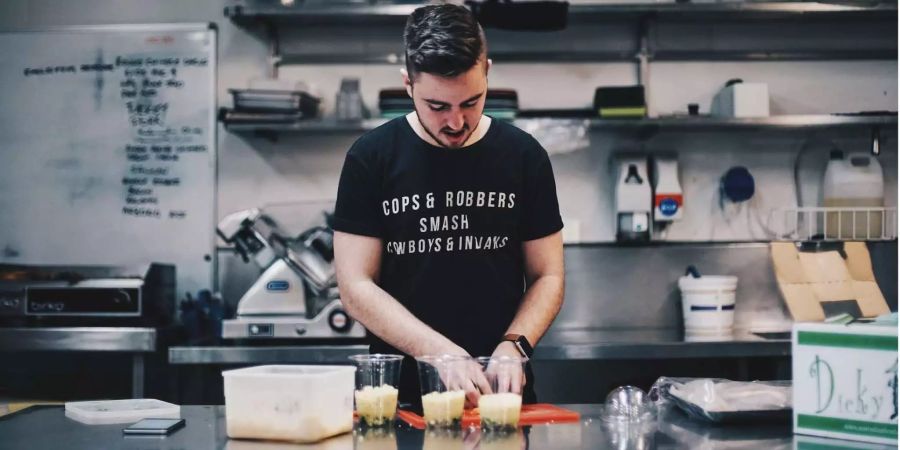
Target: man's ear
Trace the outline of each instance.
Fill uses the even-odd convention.
[[[486,61],[485,75],[487,76],[492,65],[492,61],[489,57]]]
[[[406,90],[409,97],[411,98],[413,97],[412,90],[412,81],[409,76],[409,74],[406,68],[401,68],[400,70],[402,77],[404,86]]]

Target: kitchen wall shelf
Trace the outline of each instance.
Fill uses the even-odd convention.
[[[752,19],[782,17],[845,15],[864,17],[885,13],[897,12],[897,2],[875,0],[869,1],[835,3],[808,1],[792,1],[776,2],[768,1],[678,2],[672,1],[667,3],[654,1],[622,3],[605,2],[570,4],[569,9],[569,21],[591,20],[613,16],[628,17],[647,15],[700,18],[711,20],[726,18],[741,18]],[[289,20],[336,24],[353,23],[361,19],[403,21],[413,10],[427,2],[401,4],[375,1],[354,3],[335,1],[299,1],[285,7],[271,0],[244,0],[238,4],[224,8],[224,15],[237,22],[260,20]]]
[[[513,63],[626,62],[635,64],[638,84],[645,84],[647,98],[654,98],[648,84],[655,61],[784,61],[897,60],[897,2],[883,0],[833,3],[809,1],[757,1],[687,2],[671,0],[667,2],[649,1],[640,3],[582,2],[569,5],[568,28],[555,32],[532,33],[487,29],[491,59]],[[292,3],[269,0],[237,0],[223,10],[226,17],[269,44],[269,76],[277,79],[280,66],[304,64],[400,64],[404,61],[399,35],[407,15],[426,2],[366,0],[300,0]],[[591,129],[633,133],[643,140],[661,131],[759,130],[870,127],[875,149],[880,147],[881,128],[897,126],[896,114],[875,116],[795,115],[753,119],[731,119],[700,117],[669,117],[635,120],[559,119],[580,121]],[[360,133],[378,126],[382,121],[345,122],[330,120],[293,123],[226,124],[226,130],[237,133],[250,133],[274,137],[283,132],[328,133]]]
[[[351,120],[347,121],[331,119],[317,119],[315,120],[308,120],[291,123],[225,123],[225,128],[229,131],[237,133],[260,132],[273,132],[277,133],[286,132],[320,133],[360,133],[373,129],[387,121],[383,119]]]
[[[568,27],[563,31],[548,33],[526,33],[487,29],[492,45],[491,58],[499,62],[638,62],[644,64],[653,61],[772,61],[795,60],[893,60],[897,54],[897,2],[878,0],[837,4],[805,1],[672,2],[654,2],[617,4],[606,2],[573,4],[569,6]],[[244,0],[225,8],[224,13],[235,24],[250,29],[263,26],[263,38],[270,42],[270,62],[274,74],[281,65],[314,64],[400,64],[404,59],[397,34],[371,30],[399,30],[410,13],[425,2],[418,3],[298,1],[288,6],[269,0]],[[335,51],[328,47],[293,45],[297,42],[328,34],[328,27],[345,29],[339,36],[342,48]],[[540,36],[538,41],[529,40],[529,36]]]
[[[897,127],[897,115],[789,115],[754,118],[677,117],[630,119],[581,119],[527,118],[517,119],[512,122],[523,128],[530,128],[534,121],[544,125],[551,125],[555,123],[584,124],[595,130],[601,131],[632,130],[642,132],[677,131],[756,130],[784,130],[817,128],[884,127]],[[314,133],[361,133],[372,129],[386,122],[386,119],[370,119],[359,121],[344,121],[323,119],[289,123],[262,123],[248,124],[226,123],[225,127],[228,131],[236,133],[289,133],[293,132]]]

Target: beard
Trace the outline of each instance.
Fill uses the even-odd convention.
[[[440,130],[431,130],[427,124],[422,120],[417,107],[414,106],[414,110],[420,124],[427,134],[441,147],[454,149],[457,148],[462,148],[477,128],[480,121],[476,123],[474,127],[470,128],[468,124],[464,123],[463,128],[456,134],[451,134],[449,128],[443,128]],[[447,141],[446,139],[442,139],[442,136],[448,136],[455,138],[461,136],[465,137],[456,143]]]

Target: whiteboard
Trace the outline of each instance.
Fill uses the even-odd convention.
[[[215,111],[216,31],[209,24],[138,25],[70,28],[47,31],[0,33],[0,248],[0,262],[18,264],[83,265],[127,265],[157,262],[176,264],[178,294],[212,288],[214,271],[216,162]]]

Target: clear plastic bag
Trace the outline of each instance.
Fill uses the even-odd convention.
[[[792,405],[792,381],[764,381],[740,382],[723,379],[705,378],[674,378],[662,377],[656,381],[650,391],[650,396],[660,408],[672,405],[677,406],[692,418],[709,422],[720,423],[773,421],[790,421]]]
[[[530,119],[517,121],[516,125],[533,136],[545,149],[549,155],[570,153],[590,147],[589,120],[581,119],[548,119]]]

